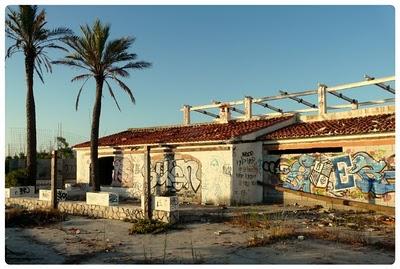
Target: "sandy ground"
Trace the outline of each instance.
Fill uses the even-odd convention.
[[[129,235],[128,230],[132,224],[127,222],[70,216],[68,220],[63,222],[44,227],[28,228],[6,228],[6,262],[10,264],[57,264],[66,263],[97,264],[112,263],[116,264],[157,263],[164,263],[253,264],[393,264],[395,257],[395,252],[369,247],[356,247],[341,243],[305,238],[305,240],[284,240],[267,246],[250,248],[246,247],[248,239],[255,235],[255,231],[222,223],[200,223],[186,224],[180,229],[170,231],[166,234]]]

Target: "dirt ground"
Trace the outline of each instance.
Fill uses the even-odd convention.
[[[161,263],[177,264],[181,263],[232,264],[393,264],[395,257],[394,249],[372,244],[371,242],[394,242],[394,224],[392,219],[382,218],[374,223],[370,219],[351,216],[353,223],[339,224],[347,216],[334,213],[315,214],[310,212],[296,214],[282,218],[267,217],[241,216],[232,221],[190,223],[181,225],[177,228],[161,234],[129,235],[128,230],[133,224],[121,221],[70,216],[66,221],[41,227],[28,228],[6,227],[6,263],[11,264],[128,264]],[[297,229],[298,233],[304,232],[304,238],[295,237],[278,239],[271,243],[250,248],[248,243],[257,238],[263,238],[265,231],[289,225]],[[307,230],[326,230],[331,234],[349,234],[350,238],[365,237],[370,244],[343,243],[339,241],[317,239],[307,235]],[[368,220],[368,226],[362,223]],[[376,215],[375,220],[379,219]]]

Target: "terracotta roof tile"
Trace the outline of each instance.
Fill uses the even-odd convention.
[[[351,135],[371,133],[388,132],[395,131],[395,113],[390,114],[384,114],[350,118],[333,120],[328,120],[313,122],[304,122],[291,125],[270,133],[260,138],[262,140],[282,139],[301,138],[342,135]]]
[[[218,123],[196,124],[185,126],[171,126],[148,128],[142,128],[132,129],[111,135],[99,138],[99,146],[109,146],[128,145],[143,144],[166,143],[193,142],[223,140],[227,140],[232,138],[251,133],[289,119],[294,116],[282,116],[259,120],[239,121],[231,121],[227,123]],[[89,147],[90,145],[90,141],[88,141],[74,146],[74,148]]]

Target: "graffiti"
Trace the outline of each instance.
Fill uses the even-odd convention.
[[[262,163],[262,167],[265,172],[273,174],[288,174],[290,170],[288,165],[284,162],[284,160],[279,159],[275,161],[265,161]]]
[[[254,194],[257,193],[257,178],[261,175],[260,171],[262,166],[262,160],[257,159],[257,156],[253,150],[249,150],[248,146],[243,147],[243,151],[237,149],[237,154],[233,162],[234,166],[234,176],[236,180],[234,182],[235,186],[234,188],[238,191],[234,194],[235,196],[235,201],[239,203],[247,203],[253,201],[255,196]]]
[[[126,185],[121,183],[123,183],[122,171],[123,163],[123,158],[121,157],[117,157],[117,155],[114,159],[113,164],[114,168],[112,174],[112,181],[111,185],[113,186],[117,186]]]
[[[31,191],[30,187],[26,186],[22,186],[24,187],[19,187],[19,195],[22,195],[29,194]]]
[[[193,159],[165,159],[160,161],[156,161],[152,162],[151,167],[151,174],[152,188],[160,187],[164,187],[169,190],[175,192],[179,192],[184,190],[188,190],[197,193],[201,185],[201,165],[199,161],[192,158]]]
[[[109,204],[118,204],[119,200],[118,194],[114,193],[109,193]]]
[[[58,188],[57,193],[57,201],[64,201],[67,199],[67,195],[68,196],[66,191],[63,190],[59,190]]]
[[[225,175],[231,176],[232,174],[232,166],[227,164],[224,164],[222,168],[224,176]]]
[[[300,191],[319,193],[323,190],[332,195],[339,197],[346,196],[350,194],[355,195],[353,191],[357,191],[362,194],[367,194],[375,198],[380,198],[391,199],[386,194],[395,191],[394,179],[395,177],[395,171],[392,165],[388,166],[385,160],[376,160],[369,154],[365,152],[358,152],[352,155],[346,154],[347,155],[326,156],[322,154],[306,154],[294,157],[294,160],[284,159],[263,161],[263,170],[272,175],[278,176],[283,183],[284,187]],[[391,156],[392,160],[395,157]]]
[[[214,158],[214,159],[210,161],[210,167],[213,168],[218,168],[219,167],[219,163],[218,159]]]

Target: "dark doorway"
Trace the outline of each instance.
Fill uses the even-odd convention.
[[[99,171],[100,185],[106,186],[111,185],[112,181],[112,172],[114,168],[113,161],[114,163],[114,157],[101,157],[103,158],[99,158]]]

